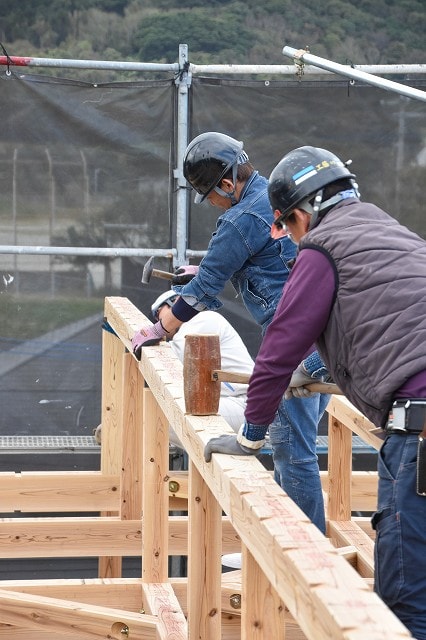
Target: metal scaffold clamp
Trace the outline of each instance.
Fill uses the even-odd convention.
[[[294,52],[294,61],[296,68],[295,74],[300,82],[304,74],[305,64],[303,57],[306,53],[309,53],[309,48],[307,45],[304,49],[300,49]]]

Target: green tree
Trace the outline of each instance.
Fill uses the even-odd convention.
[[[171,11],[166,14],[160,13],[148,17],[142,20],[133,38],[133,45],[140,59],[145,61],[164,60],[171,62],[176,61],[176,54],[180,43],[187,43],[192,53],[200,51],[211,54],[217,54],[225,47],[232,43],[232,50],[238,58],[247,53],[252,43],[254,35],[251,31],[242,27],[238,18],[230,13],[216,17],[206,10],[202,9],[189,12],[185,11]]]

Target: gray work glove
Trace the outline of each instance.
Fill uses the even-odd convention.
[[[241,456],[252,455],[257,455],[260,451],[260,449],[252,449],[244,446],[238,443],[236,435],[224,435],[208,440],[204,450],[204,457],[207,463],[211,461],[212,453],[221,453],[231,455],[237,455]]]
[[[302,362],[293,373],[289,385],[284,394],[284,397],[287,401],[293,397],[301,399],[311,397],[315,393],[307,389],[305,385],[311,384],[318,381],[318,379],[313,379],[305,369]]]

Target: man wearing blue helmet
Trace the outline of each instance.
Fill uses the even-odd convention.
[[[371,521],[376,533],[375,558],[375,590],[418,640],[426,640],[426,248],[426,242],[373,204],[361,202],[354,176],[340,159],[326,149],[304,146],[287,153],[272,172],[269,181],[269,196],[278,230],[291,236],[299,246],[299,253],[273,320],[266,331],[249,385],[245,429],[237,436],[224,436],[209,441],[204,451],[207,460],[213,453],[230,449],[229,439],[236,440],[250,452],[262,444],[269,423],[273,420],[283,392],[290,383],[292,372],[309,346],[315,343],[332,377],[351,402],[381,430],[384,441],[378,457],[378,508]]]

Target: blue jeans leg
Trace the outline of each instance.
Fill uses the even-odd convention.
[[[417,435],[394,434],[387,437],[380,450],[378,460],[378,508],[372,519],[373,527],[376,531],[375,558],[375,590],[384,601],[409,630],[417,640],[426,640],[426,497],[417,495],[416,490],[416,467],[418,439]]]
[[[269,426],[270,443],[273,455],[275,480],[321,531],[325,534],[325,519],[323,495],[321,485],[316,447],[318,424],[329,401],[329,395],[323,394],[316,394],[308,398],[302,399],[294,398],[281,401],[274,423]]]

